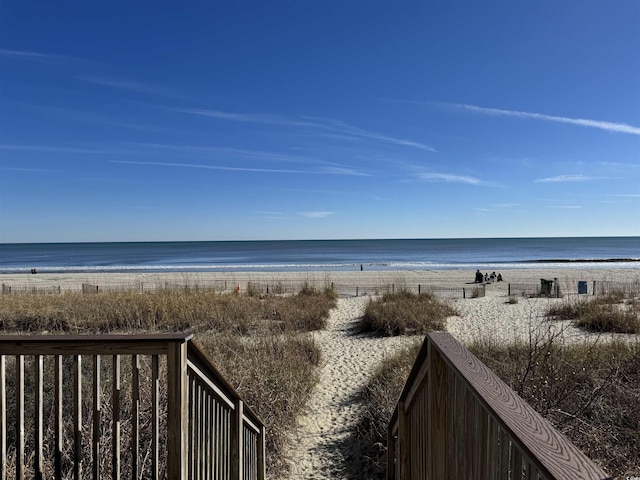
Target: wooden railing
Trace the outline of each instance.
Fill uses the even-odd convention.
[[[263,424],[210,362],[188,334],[158,334],[154,335],[36,336],[0,336],[0,480],[32,478],[83,478],[215,479],[263,480],[265,475],[265,433]]]
[[[492,479],[532,480],[539,479],[609,479],[607,475],[465,348],[448,333],[436,332],[428,334],[404,388],[390,423],[388,433],[388,451],[387,478],[397,480],[412,479],[475,479],[479,480]]]

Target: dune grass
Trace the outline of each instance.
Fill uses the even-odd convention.
[[[151,330],[156,331],[211,330],[244,334],[256,330],[267,330],[272,332],[301,331],[310,331],[324,328],[329,311],[335,304],[335,297],[330,291],[322,292],[309,289],[292,296],[267,296],[262,298],[232,294],[219,294],[213,291],[199,290],[160,290],[142,294],[130,291],[87,294],[68,292],[58,295],[4,295],[0,304],[0,328],[6,331],[74,333],[120,332],[130,330]]]
[[[596,332],[631,333],[640,333],[640,302],[635,298],[628,298],[623,292],[614,292],[607,295],[600,296],[590,299],[581,298],[577,300],[568,300],[550,307],[548,316],[561,320],[572,320],[577,326]]]
[[[456,314],[455,310],[450,306],[429,293],[418,294],[407,291],[400,291],[396,293],[388,293],[379,298],[371,300],[368,304],[360,324],[361,331],[374,332],[379,335],[388,336],[407,334],[422,334],[432,330],[444,330],[446,318]]]
[[[307,287],[295,295],[262,297],[231,294],[219,294],[201,289],[161,290],[146,293],[128,292],[107,292],[96,294],[66,293],[59,295],[30,294],[18,295],[3,295],[0,304],[0,329],[1,333],[45,333],[60,334],[137,333],[189,331],[194,332],[194,339],[250,406],[264,421],[267,433],[267,470],[270,478],[280,478],[287,470],[286,454],[288,437],[317,380],[317,367],[320,360],[320,352],[307,332],[324,328],[330,309],[336,305],[336,297],[330,290],[320,291]]]

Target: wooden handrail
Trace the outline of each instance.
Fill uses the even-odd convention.
[[[394,411],[388,430],[388,479],[422,478],[427,479],[465,479],[470,478],[521,479],[523,473],[528,478],[557,479],[611,479],[586,456],[453,337],[445,332],[434,332],[427,335]]]
[[[94,479],[104,476],[104,469],[111,469],[113,479],[128,476],[158,479],[165,468],[167,479],[221,478],[263,480],[265,475],[264,441],[265,433],[263,423],[193,341],[193,335],[188,333],[140,335],[0,335],[0,479],[33,477],[38,478],[82,478],[86,469]],[[55,417],[52,431],[46,432],[45,419],[49,416]],[[130,441],[124,449],[121,435],[126,430]],[[111,447],[105,444],[102,435],[110,431]],[[82,361],[88,355],[93,361]],[[73,412],[72,418],[62,412]],[[24,463],[31,456],[34,462]],[[121,360],[129,356],[129,363]]]

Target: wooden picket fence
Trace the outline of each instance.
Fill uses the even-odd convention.
[[[220,479],[265,480],[265,429],[261,421],[215,368],[188,334],[155,334],[151,335],[100,335],[64,336],[42,335],[26,336],[0,335],[0,480],[32,478],[140,478],[181,480]]]

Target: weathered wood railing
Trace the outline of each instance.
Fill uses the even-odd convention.
[[[413,479],[462,479],[466,480],[505,479],[515,480],[558,479],[608,479],[607,475],[465,348],[449,334],[439,332],[428,334],[404,388],[390,423],[388,433],[388,463],[387,478],[396,480]]]
[[[158,334],[154,335],[36,336],[0,336],[0,480],[32,478],[105,478],[224,479],[263,480],[265,474],[264,425],[210,362],[188,334]]]

